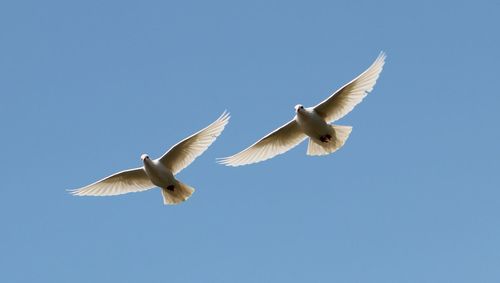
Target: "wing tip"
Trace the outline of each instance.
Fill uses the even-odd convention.
[[[224,165],[230,167],[236,167],[253,164],[261,162],[272,158],[273,157],[268,157],[260,159],[255,160],[250,157],[246,156],[239,156],[239,152],[238,154],[232,156],[220,158],[216,158],[216,162],[219,164]]]
[[[240,165],[236,165],[232,163],[230,159],[232,158],[230,157],[224,157],[222,158],[216,158],[216,163],[226,166],[231,167],[235,167]]]
[[[378,58],[374,61],[377,63],[381,62],[380,63],[384,64],[387,57],[386,52],[382,50],[377,57]]]
[[[223,121],[227,123],[231,117],[230,114],[230,112],[226,109],[225,109],[217,120],[218,121]]]
[[[222,128],[221,132],[229,122],[230,118],[231,118],[230,114],[231,113],[226,110],[224,110],[222,114],[218,117],[216,121],[211,124],[211,126],[215,126],[218,128],[222,127]]]
[[[66,192],[67,192],[71,195],[76,196],[81,196],[81,189],[67,189]]]

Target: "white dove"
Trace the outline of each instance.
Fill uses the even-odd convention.
[[[382,51],[375,61],[369,68],[356,78],[342,87],[325,100],[314,107],[305,108],[300,104],[295,106],[296,116],[289,122],[258,141],[246,149],[232,156],[219,159],[219,163],[230,166],[237,166],[255,163],[263,161],[284,153],[296,146],[309,136],[309,141],[307,154],[312,156],[329,154],[334,152],[344,145],[351,132],[352,127],[348,126],[332,125],[330,123],[341,118],[350,112],[373,88],[383,68],[386,56]]]
[[[146,154],[140,155],[144,166],[137,168],[121,171],[82,188],[70,191],[73,195],[82,196],[108,196],[148,190],[156,187],[160,187],[163,195],[164,204],[177,204],[188,199],[195,189],[175,179],[175,175],[185,168],[206,150],[222,132],[230,117],[228,113],[224,112],[217,120],[202,130],[175,145],[160,158],[153,160]]]

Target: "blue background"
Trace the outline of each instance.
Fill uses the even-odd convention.
[[[0,282],[500,282],[500,151],[499,147],[500,95],[498,90],[500,5],[498,1],[279,1],[50,1],[3,1],[0,5],[0,127],[1,131],[0,250]],[[387,51],[387,64],[373,92],[339,124],[355,127],[347,143],[339,152],[319,159],[305,156],[306,143],[279,157],[255,165],[231,168],[215,164],[215,158],[234,154],[293,117],[295,104],[314,105],[369,66],[381,50]],[[190,200],[176,207],[164,206],[159,189],[116,197],[73,197],[66,192],[123,169],[139,166],[142,152],[157,158],[174,143],[211,123],[227,108],[233,116],[224,133],[205,154],[177,177],[197,190]]]

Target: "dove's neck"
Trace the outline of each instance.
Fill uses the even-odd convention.
[[[144,167],[148,169],[152,168],[154,165],[154,164],[151,159],[147,158],[146,157],[143,161]]]
[[[143,160],[144,168],[147,174],[150,178],[157,175],[156,172],[158,168],[156,167],[154,162],[151,159],[147,158]]]

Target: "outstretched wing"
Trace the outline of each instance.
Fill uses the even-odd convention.
[[[71,194],[79,196],[110,196],[143,191],[156,187],[150,180],[143,168],[136,168],[119,172],[105,178],[82,188],[70,191]]]
[[[297,145],[305,139],[306,137],[295,120],[293,120],[274,131],[246,149],[232,156],[219,159],[219,163],[229,166],[237,166],[260,162],[271,158],[277,155],[284,153]]]
[[[328,98],[314,107],[314,110],[328,122],[332,122],[338,120],[350,112],[356,105],[360,103],[363,99],[373,88],[384,66],[386,56],[382,51],[380,54],[371,66],[359,76],[338,90]]]
[[[205,128],[175,145],[158,160],[171,171],[174,175],[178,173],[190,164],[208,148],[222,132],[230,117],[228,113],[224,112],[217,120]]]

